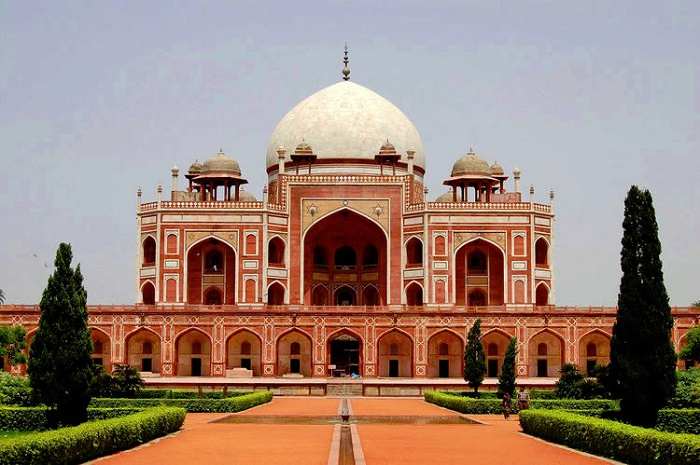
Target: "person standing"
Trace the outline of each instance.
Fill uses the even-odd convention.
[[[518,395],[518,410],[525,410],[529,408],[529,404],[530,400],[529,395],[529,391],[523,386],[521,386]]]
[[[511,405],[511,397],[510,393],[505,392],[502,398],[502,409],[505,420],[508,420],[509,418],[512,406]]]

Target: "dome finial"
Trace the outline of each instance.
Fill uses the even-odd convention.
[[[350,68],[348,67],[349,61],[348,54],[348,50],[347,43],[345,43],[344,52],[344,60],[343,58],[344,67],[342,71],[343,76],[343,80],[347,81],[351,78],[349,78],[350,72]]]

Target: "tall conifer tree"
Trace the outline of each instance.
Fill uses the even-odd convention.
[[[617,320],[613,329],[610,370],[616,392],[621,399],[622,415],[634,424],[650,426],[655,424],[658,411],[675,392],[675,370],[676,358],[671,341],[671,333],[673,322],[663,278],[660,242],[658,238],[658,229],[651,194],[632,185],[625,201],[621,258],[622,275],[618,300]]]
[[[515,370],[517,351],[517,337],[512,337],[507,347],[501,372],[499,376],[498,393],[498,397],[501,398],[506,392],[513,396],[515,392],[516,384],[516,375]]]
[[[75,426],[87,419],[87,407],[90,400],[89,388],[92,377],[91,360],[92,344],[89,330],[87,325],[86,292],[83,286],[83,280],[79,264],[74,271],[71,267],[72,253],[70,244],[60,243],[56,256],[54,273],[49,277],[47,286],[43,293],[40,305],[41,310],[39,327],[31,346],[28,370],[31,385],[37,400],[47,405],[50,409],[52,423]]]
[[[468,382],[476,394],[485,376],[486,368],[485,356],[481,340],[480,319],[477,319],[471,328],[468,334],[467,343],[464,356],[464,379]]]

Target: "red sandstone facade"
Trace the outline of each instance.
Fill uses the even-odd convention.
[[[202,164],[194,163],[186,173],[187,187],[179,188],[178,170],[174,167],[171,194],[166,201],[159,186],[155,202],[142,203],[139,190],[137,213],[136,305],[88,307],[95,348],[94,357],[107,367],[125,362],[145,372],[163,376],[293,376],[316,377],[357,374],[366,377],[462,377],[462,356],[468,329],[480,317],[489,376],[497,376],[510,336],[519,338],[518,376],[555,377],[564,362],[578,363],[583,371],[607,362],[615,308],[556,308],[553,260],[554,229],[553,192],[547,204],[535,202],[532,187],[528,199],[523,201],[516,168],[512,192],[506,189],[507,178],[499,164],[488,164],[472,151],[458,160],[445,184],[451,189],[434,201],[427,201],[423,180],[425,169],[419,137],[385,126],[357,127],[358,123],[331,120],[337,102],[364,102],[359,111],[368,113],[367,118],[409,125],[371,91],[351,83],[339,83],[310,97],[319,116],[306,117],[295,107],[274,132],[268,154],[268,181],[261,202],[239,188],[246,183],[235,160],[221,153]],[[0,324],[22,324],[28,328],[30,341],[40,316],[37,306],[0,306]],[[700,320],[698,309],[675,308],[673,339],[678,348],[686,332]],[[292,137],[292,150],[277,146],[278,140]],[[356,144],[357,138],[376,148],[374,155]],[[342,131],[322,131],[317,126],[340,124]],[[299,122],[314,117],[321,121],[299,128]]]

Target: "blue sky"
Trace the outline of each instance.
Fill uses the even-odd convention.
[[[557,226],[554,250],[559,304],[600,305],[616,303],[619,274],[619,248],[624,195],[633,182],[650,189],[654,196],[663,248],[664,271],[672,305],[685,305],[700,298],[698,286],[700,183],[700,4],[696,2],[595,2],[545,1],[481,2],[220,2],[0,2],[0,158],[4,173],[0,199],[0,286],[13,304],[38,302],[59,241],[70,241],[85,273],[90,303],[132,303],[135,298],[135,190],[142,185],[147,199],[154,197],[156,184],[169,185],[169,169],[209,157],[221,147],[239,160],[253,192],[259,196],[264,182],[265,148],[274,125],[296,102],[339,79],[344,41],[351,49],[352,79],[380,93],[402,109],[416,125],[425,144],[430,195],[437,196],[453,162],[471,145],[485,158],[498,161],[510,172],[515,165],[522,169],[524,187],[533,184],[542,202],[550,188],[556,191]]]

